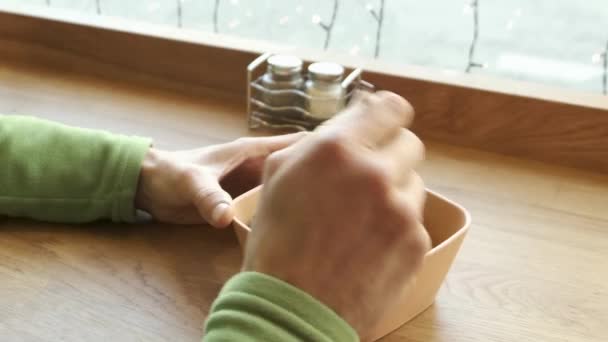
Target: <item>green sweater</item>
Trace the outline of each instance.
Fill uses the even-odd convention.
[[[104,132],[69,127],[29,117],[0,115],[0,215],[12,217],[25,217],[47,221],[76,223],[105,219],[120,222],[131,222],[135,220],[134,200],[141,163],[151,143],[149,139],[116,135]],[[206,324],[204,341],[359,341],[356,332],[333,311],[306,293],[280,280],[260,273],[246,272],[236,275],[226,283],[212,307]]]

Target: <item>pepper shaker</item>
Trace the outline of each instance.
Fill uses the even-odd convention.
[[[302,66],[302,60],[294,56],[284,55],[272,55],[267,62],[267,71],[260,80],[263,87],[269,90],[298,90],[302,89],[304,82],[301,74]],[[301,101],[296,92],[267,92],[263,94],[263,101],[270,106],[275,107],[298,106]]]

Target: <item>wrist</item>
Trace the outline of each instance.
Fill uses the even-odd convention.
[[[150,197],[147,191],[147,184],[149,184],[151,179],[154,179],[154,176],[157,172],[159,167],[160,151],[150,146],[142,162],[140,172],[137,189],[134,201],[135,203],[135,208],[142,210],[149,211]]]

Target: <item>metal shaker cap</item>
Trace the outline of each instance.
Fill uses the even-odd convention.
[[[326,62],[317,62],[309,65],[308,70],[310,79],[314,80],[327,81],[340,81],[342,77],[344,72],[344,68],[340,65],[336,63]]]
[[[286,55],[273,55],[267,60],[268,66],[268,71],[276,75],[286,76],[295,74],[300,72],[302,68],[302,60],[294,56]]]

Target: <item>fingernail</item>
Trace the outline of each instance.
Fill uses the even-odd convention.
[[[214,223],[218,223],[222,218],[226,212],[230,207],[227,203],[223,202],[221,203],[220,203],[213,209],[211,217],[213,222]]]

